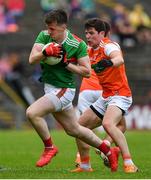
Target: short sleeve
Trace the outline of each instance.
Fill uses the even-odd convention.
[[[52,41],[52,39],[48,33],[46,32],[48,31],[41,31],[38,35],[35,41],[35,43],[46,44]]]
[[[105,45],[104,51],[107,56],[109,56],[111,52],[116,51],[121,51],[119,44],[115,43],[116,44],[112,43],[108,43],[110,44]]]
[[[78,49],[76,53],[77,59],[84,57],[88,55],[87,50],[88,48],[85,42],[83,41],[81,41],[79,45]]]
[[[42,31],[38,34],[38,35],[35,41],[35,43],[38,43],[45,44],[44,37],[44,35]]]

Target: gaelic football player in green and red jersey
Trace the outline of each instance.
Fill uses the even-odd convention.
[[[87,51],[87,46],[85,42],[76,36],[70,33],[70,32],[67,28],[67,15],[65,11],[61,10],[52,10],[47,14],[45,18],[45,22],[47,26],[47,30],[41,31],[36,40],[31,51],[29,58],[29,63],[32,64],[40,63],[42,68],[42,73],[41,80],[44,84],[45,95],[40,98],[29,107],[26,112],[27,117],[35,129],[42,140],[44,144],[44,151],[40,158],[35,165],[38,167],[42,167],[48,164],[55,155],[57,154],[58,150],[56,146],[54,146],[49,132],[48,127],[43,117],[49,113],[52,113],[55,118],[62,126],[68,135],[78,138],[83,141],[92,146],[97,148],[105,154],[108,155],[109,160],[113,167],[117,165],[117,159],[116,155],[108,145],[99,138],[89,129],[79,125],[77,119],[75,111],[72,105],[72,101],[74,97],[75,93],[75,86],[74,73],[79,74],[84,77],[90,77],[91,68]],[[44,59],[47,57],[52,56],[56,57],[60,56],[65,53],[61,62],[57,64],[52,66],[45,63]],[[59,45],[52,43],[45,48],[42,47],[51,42],[55,42]]]

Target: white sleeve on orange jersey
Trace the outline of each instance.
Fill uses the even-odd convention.
[[[119,47],[118,43],[108,43],[110,44],[106,44],[104,48],[104,51],[107,56],[109,56],[111,52],[116,51],[121,51],[120,46]]]

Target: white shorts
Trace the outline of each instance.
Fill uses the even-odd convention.
[[[123,115],[127,113],[128,110],[132,103],[132,97],[120,96],[111,96],[107,98],[100,97],[95,103],[94,103],[89,107],[101,118],[103,117],[108,106],[113,105],[119,107],[120,110],[121,108],[122,112]]]
[[[82,90],[84,91],[80,92],[78,100],[77,108],[79,111],[81,115],[86,109],[90,107],[90,105],[91,105],[98,100],[99,97],[102,96],[102,90]]]
[[[51,101],[55,107],[56,112],[59,111],[65,110],[69,109],[73,107],[72,102],[74,98],[75,94],[75,88],[58,88],[54,86],[49,84],[45,84],[44,86],[45,96],[47,96]]]

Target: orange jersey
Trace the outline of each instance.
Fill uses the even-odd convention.
[[[100,84],[97,76],[93,69],[91,70],[91,74],[90,78],[83,78],[80,88],[80,91],[87,90],[102,90],[102,88]]]
[[[103,89],[103,97],[113,96],[114,95],[127,96],[131,96],[131,91],[129,87],[125,70],[125,68],[124,64],[123,64],[118,67],[108,67],[103,71],[97,74],[99,81]],[[99,47],[96,49],[91,48],[89,51],[89,55],[91,63],[94,64],[101,60],[102,59],[110,59],[110,57],[105,54],[105,45],[112,43],[118,46],[117,44],[113,42],[109,39],[108,38],[104,38],[101,42]]]
[[[100,84],[99,80],[94,70],[92,68],[91,70],[91,74],[90,78],[83,78],[82,81],[80,88],[80,91],[87,90],[102,90],[102,88]],[[89,53],[89,52],[91,48],[88,48],[88,55]],[[90,61],[91,63],[91,58]]]

